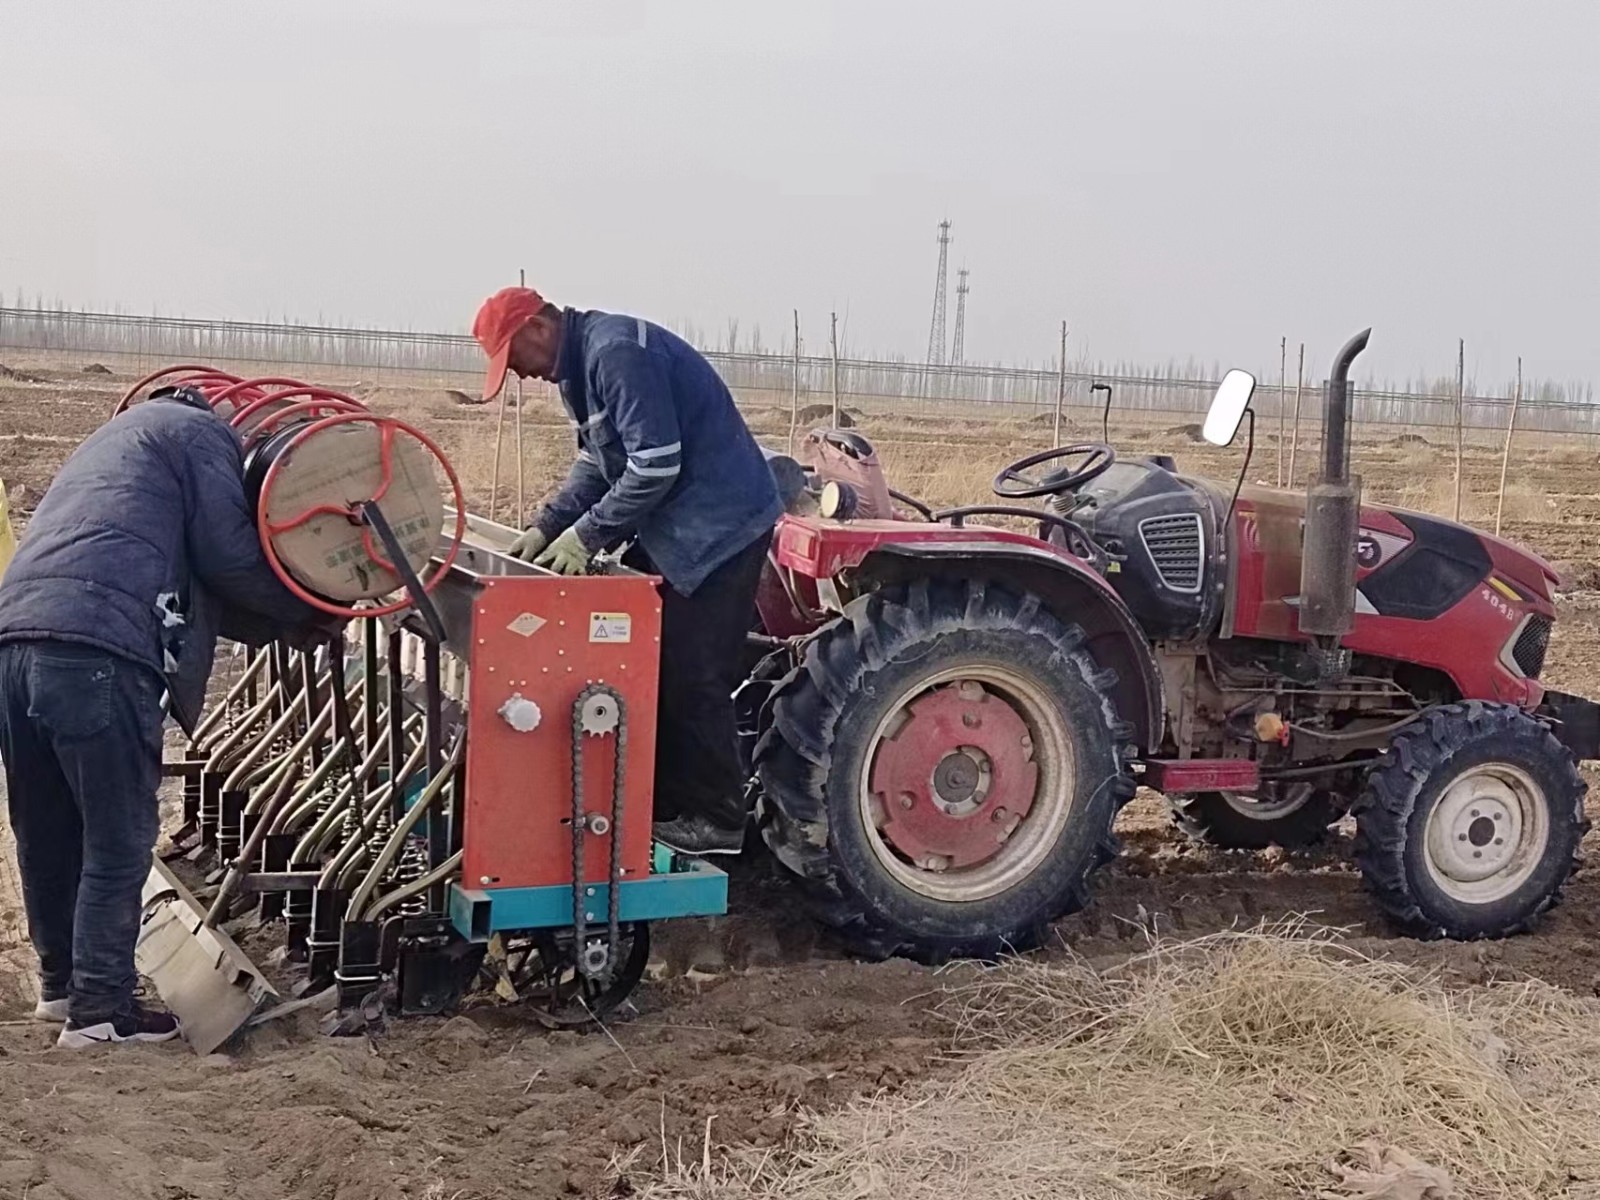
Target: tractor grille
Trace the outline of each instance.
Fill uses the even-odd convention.
[[[1549,619],[1539,616],[1532,616],[1526,622],[1517,636],[1512,648],[1511,657],[1523,674],[1529,678],[1536,679],[1541,674],[1549,642],[1552,626]]]
[[[1139,523],[1140,536],[1162,582],[1171,591],[1188,594],[1200,592],[1204,553],[1204,536],[1200,515],[1191,513],[1145,519]]]

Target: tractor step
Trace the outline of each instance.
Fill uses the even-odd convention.
[[[1167,795],[1178,795],[1217,791],[1253,794],[1260,785],[1259,769],[1256,761],[1244,759],[1147,759],[1143,761],[1144,773],[1142,781],[1145,786]]]

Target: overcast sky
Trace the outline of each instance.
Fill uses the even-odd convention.
[[[1190,358],[1276,372],[1279,336],[1304,341],[1318,366],[1362,323],[1376,327],[1363,374],[1453,373],[1456,337],[1466,337],[1469,369],[1483,384],[1509,377],[1520,352],[1531,376],[1600,379],[1600,4],[1593,0],[1085,3],[678,0],[674,3],[142,2],[135,0],[0,0],[0,289],[83,305],[231,317],[283,316],[465,331],[478,300],[522,269],[549,298],[722,331],[730,316],[777,344],[798,307],[808,350],[825,348],[828,311],[837,308],[852,351],[922,355],[927,343],[939,218],[952,219],[950,324],[956,266],[969,266],[968,359],[1049,359],[1065,317],[1076,350],[1101,360]]]

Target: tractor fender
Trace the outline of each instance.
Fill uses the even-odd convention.
[[[1103,578],[1079,560],[1053,549],[1035,549],[1019,542],[945,541],[924,543],[888,543],[874,548],[854,572],[858,585],[869,588],[921,578],[966,579],[979,576],[1038,596],[1043,604],[1063,620],[1085,629],[1091,654],[1100,665],[1114,670],[1118,680],[1112,691],[1119,715],[1136,727],[1134,741],[1142,754],[1152,754],[1162,741],[1165,728],[1164,695],[1156,659],[1140,625],[1118,595]]]

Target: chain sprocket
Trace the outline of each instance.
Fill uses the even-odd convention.
[[[583,733],[590,736],[602,736],[615,732],[621,719],[621,707],[617,697],[609,688],[588,688],[580,698],[578,709],[578,725]]]

